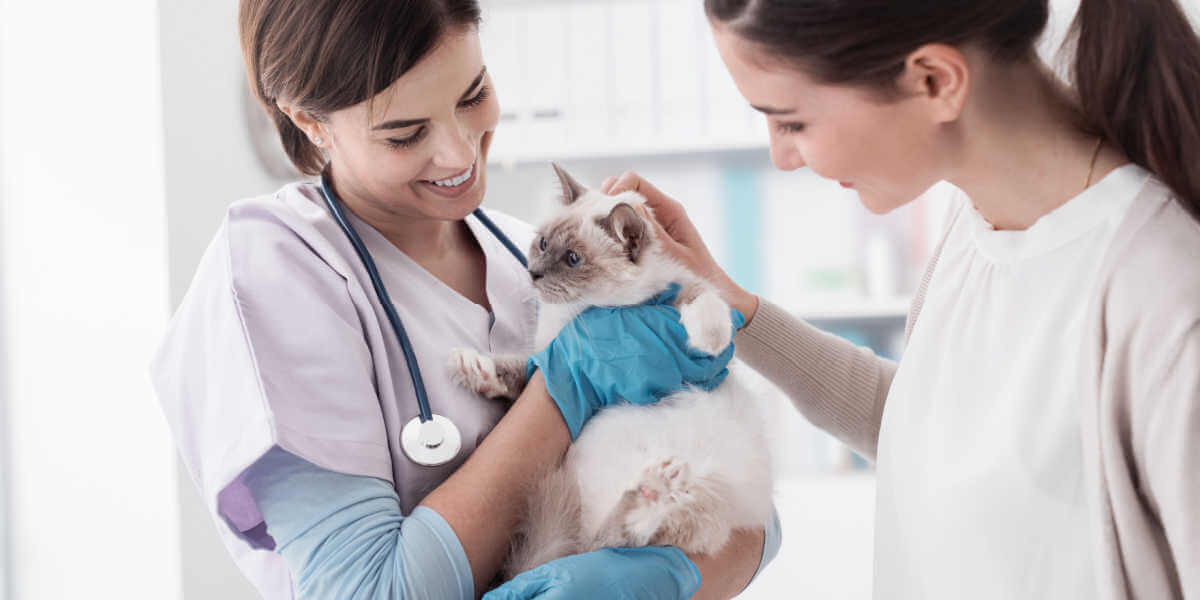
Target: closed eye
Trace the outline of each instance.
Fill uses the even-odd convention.
[[[801,122],[785,122],[779,121],[775,126],[777,131],[783,134],[790,134],[799,133],[805,130],[805,124]]]
[[[416,144],[418,142],[425,136],[426,130],[426,126],[422,125],[415,133],[405,138],[388,138],[386,141],[389,146],[394,149],[406,148]]]
[[[394,149],[398,149],[410,147],[421,141],[424,137],[426,133],[426,126],[422,125],[415,133],[405,138],[388,138],[386,141],[389,146]],[[478,93],[474,96],[458,103],[458,108],[469,109],[474,108],[482,104],[490,96],[490,88],[486,85],[481,87]]]
[[[461,108],[473,108],[478,106],[484,102],[490,95],[490,88],[484,84],[475,96],[459,102],[458,106]]]

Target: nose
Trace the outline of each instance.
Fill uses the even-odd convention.
[[[530,269],[529,273],[533,281],[536,281],[540,279],[544,276],[544,273]]]
[[[441,137],[433,162],[439,166],[457,169],[465,169],[471,165],[475,159],[476,151],[474,137],[471,132],[460,123],[455,123],[442,129],[445,133]]]
[[[789,171],[801,168],[806,165],[798,149],[794,143],[773,137],[770,143],[770,153],[772,162],[776,168],[785,171]]]

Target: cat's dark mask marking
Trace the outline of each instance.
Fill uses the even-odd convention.
[[[648,233],[645,222],[633,207],[626,203],[622,202],[613,207],[608,216],[596,218],[596,224],[616,241],[624,247],[626,254],[631,262],[636,263],[645,245],[645,237]]]

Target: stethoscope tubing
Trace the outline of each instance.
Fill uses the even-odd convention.
[[[417,401],[420,421],[424,423],[433,420],[433,415],[414,350],[371,256],[361,239],[342,211],[340,202],[332,189],[326,172],[321,173],[321,186],[325,202],[334,218],[351,243],[368,273],[374,288],[401,346],[413,385]],[[476,208],[472,213],[509,251],[524,267],[528,266],[526,257],[492,220],[484,214],[482,208]]]
[[[323,171],[321,181],[324,198],[334,218],[347,236],[368,273],[376,293],[399,340],[410,375],[413,381],[421,422],[432,421],[432,415],[416,356],[409,339],[379,274],[373,259],[355,230],[346,218],[340,207],[340,202],[330,187],[327,175]]]

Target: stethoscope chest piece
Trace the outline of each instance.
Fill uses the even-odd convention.
[[[407,457],[415,463],[425,466],[438,466],[448,463],[456,457],[461,447],[461,437],[457,428],[449,419],[434,413],[431,420],[422,422],[419,416],[413,418],[403,428],[401,434],[401,446]]]

